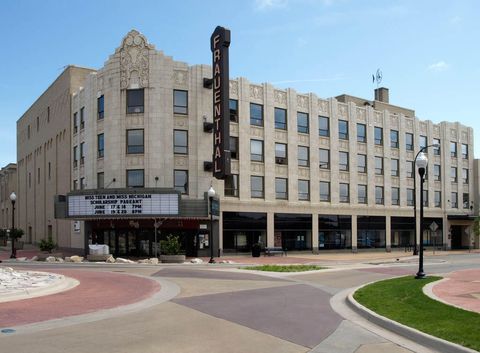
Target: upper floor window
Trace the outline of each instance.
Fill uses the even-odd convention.
[[[104,157],[104,135],[103,133],[97,135],[97,157],[100,158]]]
[[[327,202],[331,201],[330,200],[330,182],[322,181],[320,181],[319,184],[319,197],[320,201]]]
[[[358,154],[357,157],[357,171],[360,173],[367,173],[367,156],[363,154]]]
[[[379,127],[374,127],[374,135],[375,145],[383,145],[383,128]]]
[[[461,146],[462,158],[464,159],[468,159],[468,154],[469,156],[468,149],[468,145],[466,144],[462,144]]]
[[[251,142],[251,161],[263,162],[263,141],[259,140],[256,140],[252,139]]]
[[[127,114],[138,113],[143,113],[144,111],[144,89],[131,89],[126,91],[127,99]]]
[[[339,186],[339,201],[342,203],[346,203],[350,202],[349,193],[349,184],[345,183],[340,183]]]
[[[188,154],[188,131],[184,130],[174,130],[174,154]]]
[[[357,123],[357,141],[360,142],[364,143],[367,141],[366,124]]]
[[[469,184],[469,170],[464,168],[462,170],[462,182],[465,184]]]
[[[392,187],[391,194],[391,201],[392,205],[400,205],[400,189],[397,187]]]
[[[467,193],[463,193],[463,207],[464,209],[468,209],[470,207],[469,194]]]
[[[310,199],[309,194],[309,180],[298,180],[298,199],[302,201],[307,201]]]
[[[427,136],[425,136],[421,135],[420,137],[419,135],[419,148],[422,149],[427,147]],[[426,149],[425,148],[424,153],[426,153],[429,151]]]
[[[237,174],[232,174],[225,177],[224,192],[225,196],[238,197],[239,197],[239,175]]]
[[[399,132],[396,130],[391,130],[390,133],[390,144],[391,148],[399,148]]]
[[[440,155],[440,147],[441,143],[440,139],[436,138],[433,139],[433,144],[439,146],[437,147],[433,147],[433,154],[436,155]]]
[[[457,192],[451,192],[451,208],[458,208],[458,196]]]
[[[301,166],[305,166],[305,167],[309,166],[309,148],[305,146],[298,146],[298,165]]]
[[[30,139],[31,133],[31,129],[30,125],[28,125],[27,130],[27,135],[28,139]]]
[[[133,129],[131,130],[127,130],[127,154],[140,154],[144,153],[144,130],[142,129]]]
[[[238,143],[239,145],[239,141],[238,137],[230,136],[230,153],[231,159],[238,160],[239,158],[239,148]]]
[[[434,181],[440,181],[441,179],[441,167],[440,165],[434,164]]]
[[[264,177],[262,176],[251,176],[251,198],[264,198]]]
[[[287,158],[287,144],[279,143],[275,143],[275,163],[278,164],[287,164],[288,159]]]
[[[286,109],[279,108],[275,107],[274,109],[275,123],[275,127],[276,129],[287,130],[287,113]]]
[[[104,117],[104,95],[102,95],[98,98],[97,99],[97,115],[98,119],[103,119]]]
[[[252,125],[259,126],[263,126],[263,105],[252,103],[250,103],[250,124]]]
[[[339,151],[339,170],[342,171],[348,171],[349,169],[349,163],[348,152]]]
[[[288,199],[288,180],[285,178],[275,178],[275,189],[276,199],[280,199],[284,200]]]
[[[84,164],[85,156],[85,144],[83,141],[80,145],[80,164],[82,165]]]
[[[142,169],[134,169],[130,170],[127,170],[127,187],[144,187],[144,170]]]
[[[399,175],[399,160],[397,159],[391,159],[391,176],[394,176],[398,177]]]
[[[339,120],[338,122],[339,132],[339,139],[349,140],[348,139],[348,122],[343,120]]]
[[[78,163],[79,156],[78,153],[78,148],[79,147],[75,146],[73,148],[73,164],[74,168],[77,167]]]
[[[384,188],[380,186],[376,186],[375,189],[375,200],[376,204],[384,204]]]
[[[375,156],[375,174],[378,175],[383,175],[383,157]]]
[[[74,134],[78,132],[78,115],[76,111],[73,116],[73,130]],[[29,135],[28,137],[30,137]]]
[[[36,129],[38,133],[40,125],[40,120],[38,116],[37,115],[36,122]]]
[[[84,190],[85,188],[85,179],[86,178],[82,177],[80,179],[80,190]]]
[[[81,130],[84,129],[85,125],[85,110],[83,106],[80,110],[80,128]]]
[[[187,194],[189,193],[188,172],[187,170],[174,170],[174,189],[178,191],[182,194]]]
[[[425,207],[429,207],[428,192],[429,191],[424,189],[423,192],[423,206]]]
[[[434,206],[437,207],[441,207],[441,191],[434,191]]]
[[[104,187],[104,172],[100,172],[98,173],[97,174],[97,188],[99,189],[103,189]]]
[[[457,174],[457,167],[451,167],[451,172],[450,174],[451,178],[451,182],[453,183],[457,183],[458,179]]]
[[[174,90],[173,95],[173,108],[174,114],[180,114],[184,115],[188,114],[188,92],[183,90]]]
[[[319,129],[319,136],[328,137],[329,135],[329,118],[327,117],[320,116],[318,117]]]
[[[414,176],[414,162],[412,161],[406,161],[406,177],[409,178],[413,178]]]
[[[74,179],[76,180],[73,180],[73,189],[74,191],[78,190],[78,180]]]
[[[406,133],[405,137],[406,149],[408,151],[413,151],[414,147],[413,138],[413,134],[411,133]]]
[[[456,158],[457,156],[457,143],[455,142],[450,142],[450,147],[451,157],[452,157]]]
[[[329,154],[329,150],[325,149],[319,149],[319,168],[322,169],[329,169],[330,167],[330,161]]]
[[[414,189],[407,189],[407,206],[413,206],[414,204]]]
[[[367,190],[367,185],[359,184],[357,188],[357,192],[358,202],[360,204],[367,204],[368,197]]]
[[[232,122],[238,122],[238,116],[239,118],[238,109],[238,100],[230,99],[229,102],[230,120]]]
[[[308,134],[309,132],[309,115],[306,113],[301,112],[297,112],[297,131],[300,133],[304,133]]]

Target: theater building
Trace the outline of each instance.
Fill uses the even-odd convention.
[[[57,188],[55,206],[51,193],[40,187],[31,191],[30,183],[36,184],[37,167],[41,160],[38,185],[42,185],[44,173],[49,173],[51,154],[44,155],[55,142],[55,123],[42,134],[35,126],[36,114],[26,114],[18,123],[19,144],[25,141],[28,128],[34,136],[38,131],[38,143],[19,150],[19,187],[24,201],[28,191],[50,214],[42,220],[23,202],[22,227],[36,226],[34,240],[49,232],[46,220],[69,224],[57,232],[58,243],[65,247],[84,248],[91,242],[108,244],[115,254],[141,256],[152,253],[153,243],[168,234],[180,234],[187,255],[208,255],[211,234],[207,191],[211,184],[217,192],[220,209],[214,220],[213,239],[215,253],[249,252],[254,243],[317,252],[329,249],[390,249],[414,244],[414,229],[421,226],[413,219],[415,156],[422,147],[436,144],[426,149],[429,161],[424,195],[425,215],[425,245],[447,249],[479,247],[472,230],[475,202],[474,180],[478,180],[473,157],[473,129],[456,122],[435,123],[418,119],[414,110],[390,104],[388,88],[378,88],[372,100],[345,95],[324,99],[312,93],[302,94],[292,89],[279,89],[267,83],[255,84],[244,78],[230,80],[230,142],[232,175],[224,181],[212,178],[212,90],[204,86],[204,79],[213,76],[209,65],[190,65],[175,60],[154,48],[143,35],[133,30],[126,35],[119,46],[99,70],[85,70],[82,80],[73,85],[65,107],[70,108],[62,116],[64,149],[55,150],[57,161],[53,167],[69,187]],[[417,174],[416,198],[419,203],[419,178]],[[45,146],[46,131],[53,134]]]

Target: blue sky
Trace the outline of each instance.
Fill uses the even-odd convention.
[[[390,103],[415,109],[418,118],[435,121],[458,121],[475,129],[475,157],[480,158],[479,88],[480,76],[480,23],[480,1],[446,1],[326,0],[164,1],[84,0],[80,2],[43,0],[39,1],[1,0],[0,29],[3,34],[0,61],[0,167],[16,160],[15,122],[68,64],[99,68],[120,43],[124,35],[133,27],[145,34],[150,43],[176,59],[191,64],[210,63],[209,37],[217,24],[231,29],[230,70],[231,77],[243,76],[256,83],[270,82],[279,87],[291,87],[300,92],[313,92],[322,97],[331,97],[344,93],[372,99],[374,86],[370,76],[380,67],[383,73],[383,85],[390,89]]]

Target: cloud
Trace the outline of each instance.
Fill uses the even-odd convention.
[[[288,0],[255,0],[254,5],[255,10],[260,11],[264,11],[274,9],[283,8],[287,7],[288,3]]]
[[[449,67],[449,65],[443,60],[436,63],[429,65],[427,69],[430,71],[432,71],[439,72],[447,70]]]

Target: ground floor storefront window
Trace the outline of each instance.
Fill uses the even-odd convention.
[[[357,216],[357,248],[361,249],[364,248],[385,248],[386,244],[386,232],[385,217],[377,216]]]
[[[404,247],[412,247],[415,243],[415,219],[412,217],[391,217],[391,248]]]
[[[250,252],[253,244],[259,243],[262,247],[266,246],[267,214],[265,213],[241,212],[223,212],[223,249],[224,253],[239,252]]]
[[[325,215],[318,215],[318,250],[337,249],[348,249],[352,247],[351,240],[351,216]]]
[[[311,237],[312,231],[312,216],[309,214],[298,214],[276,213],[274,216],[274,226],[275,231],[274,246],[281,247],[286,250],[312,250],[312,241]]]
[[[423,234],[424,246],[432,246],[440,248],[444,248],[445,246],[443,243],[443,218],[424,218],[424,232]]]

